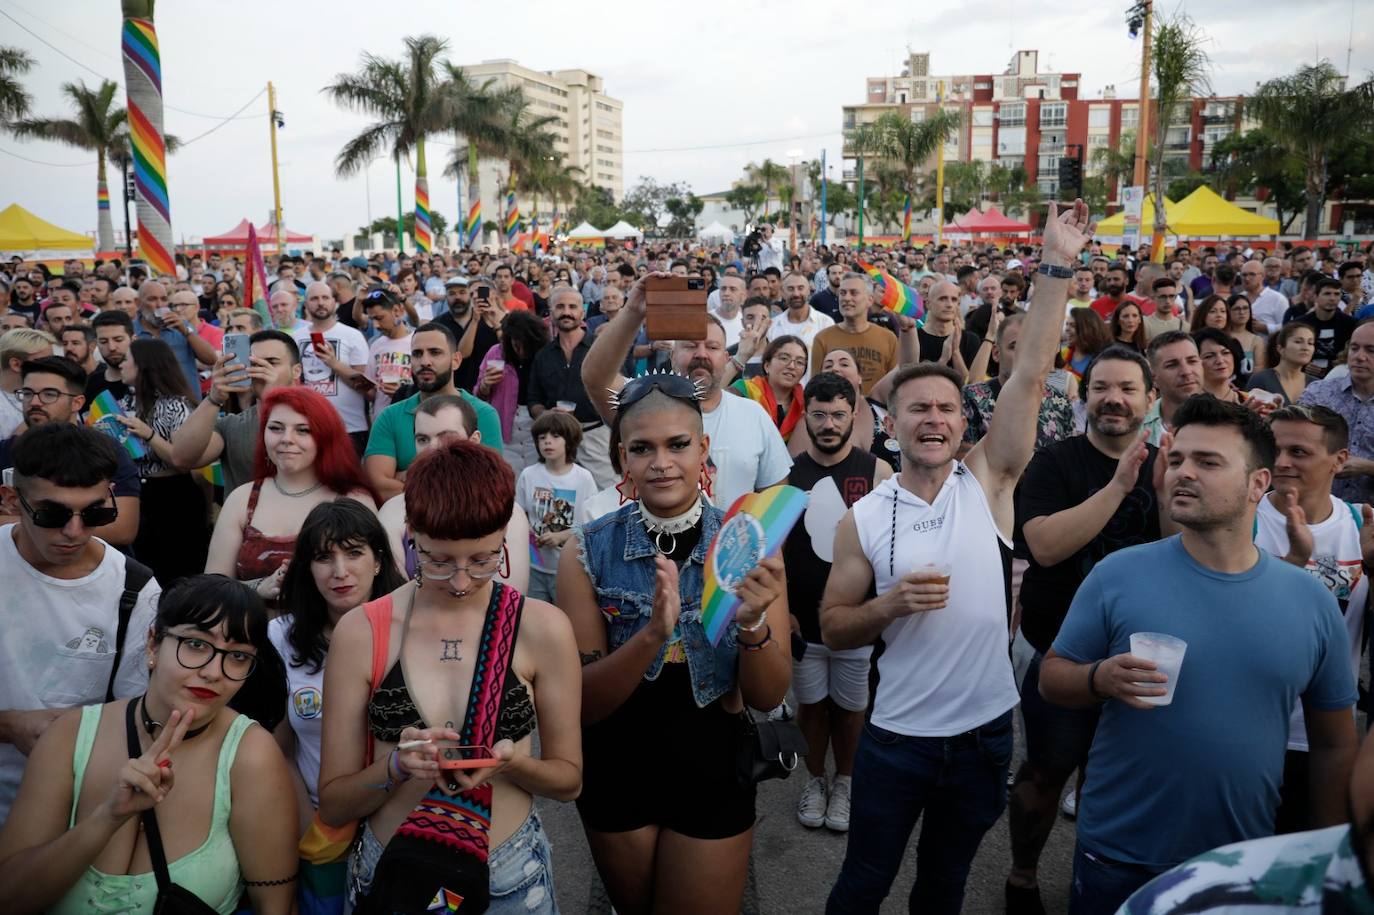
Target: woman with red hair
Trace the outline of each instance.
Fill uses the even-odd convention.
[[[219,515],[211,541],[206,571],[225,575],[250,585],[265,599],[276,600],[298,533],[310,511],[320,503],[348,496],[376,510],[375,495],[362,472],[356,453],[335,408],[322,396],[304,387],[280,387],[267,392],[262,401],[253,480],[230,492]]]

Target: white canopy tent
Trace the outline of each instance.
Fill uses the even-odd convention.
[[[599,234],[603,237],[610,238],[619,240],[624,239],[642,239],[642,232],[622,219],[610,228]]]
[[[584,221],[570,231],[566,237],[570,240],[586,240],[603,238],[607,233],[594,227],[588,222]]]
[[[704,241],[710,241],[729,242],[733,240],[734,236],[734,232],[730,229],[722,224],[718,221],[714,221],[709,225],[698,233],[698,237]]]

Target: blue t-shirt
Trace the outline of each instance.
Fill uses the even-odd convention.
[[[189,388],[198,399],[200,390],[199,369],[195,355],[185,335],[177,331],[163,329],[156,332],[142,324],[139,318],[134,319],[135,337],[140,338],[160,339],[170,346],[186,378]]]
[[[1110,859],[1164,869],[1214,847],[1273,834],[1291,710],[1300,697],[1316,709],[1352,707],[1357,697],[1345,626],[1333,595],[1301,569],[1261,552],[1255,566],[1241,574],[1222,574],[1196,563],[1176,537],[1121,550],[1098,562],[1079,588],[1053,646],[1054,653],[1081,664],[1129,652],[1129,636],[1136,632],[1163,632],[1186,641],[1187,647],[1171,705],[1137,711],[1117,700],[1105,703],[1091,748],[1076,830],[1085,848]]]

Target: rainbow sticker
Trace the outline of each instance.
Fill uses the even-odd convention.
[[[740,601],[734,592],[751,570],[765,558],[777,552],[806,507],[808,495],[800,489],[787,485],[778,485],[758,493],[748,493],[736,500],[727,513],[708,551],[705,564],[705,583],[703,595],[702,623],[712,644],[717,644],[735,617]]]

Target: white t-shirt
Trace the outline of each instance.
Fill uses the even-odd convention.
[[[1358,505],[1353,512],[1349,504],[1331,495],[1331,514],[1323,522],[1307,525],[1314,539],[1313,555],[1308,560],[1306,570],[1330,590],[1337,600],[1346,623],[1350,643],[1352,671],[1359,672],[1365,604],[1370,581],[1363,574],[1359,524],[1355,521]],[[1290,551],[1285,515],[1266,497],[1259,502],[1255,524],[1255,544],[1260,549],[1282,559]],[[1297,702],[1291,715],[1288,748],[1305,752],[1309,750],[1302,705]]]
[[[801,323],[790,323],[790,311],[785,311],[772,320],[767,336],[769,341],[785,335],[796,336],[804,342],[807,352],[807,367],[799,383],[804,386],[810,379],[810,352],[813,340],[820,331],[834,325],[834,319],[814,307],[810,307],[808,318]]]
[[[792,460],[783,439],[763,408],[752,400],[724,392],[716,409],[703,413],[704,429],[709,438],[709,456],[714,468],[713,502],[718,508],[727,509],[740,496],[784,480],[790,471]]]
[[[12,436],[23,423],[23,410],[17,396],[5,391],[0,391],[0,438],[6,438]]]
[[[393,339],[381,334],[369,344],[369,355],[366,373],[368,378],[380,385],[374,397],[373,408],[374,417],[391,403],[391,397],[381,391],[380,386],[383,381],[397,381],[403,385],[411,381],[411,372],[410,365],[413,333],[408,333],[398,339]]]
[[[516,501],[525,511],[530,524],[531,542],[541,534],[561,532],[589,519],[586,504],[597,492],[597,486],[591,473],[580,465],[572,465],[561,475],[552,474],[544,463],[538,462],[524,467],[517,483]],[[536,546],[539,560],[533,563],[535,569],[547,572],[556,572],[562,547]]]
[[[323,664],[318,672],[310,673],[313,665],[308,662],[299,667],[291,665],[295,652],[287,639],[293,616],[287,615],[270,620],[268,628],[268,637],[280,656],[286,668],[288,695],[287,719],[296,738],[296,752],[294,762],[302,777],[313,805],[318,808],[318,783],[321,761],[322,731],[322,702],[324,677]]]
[[[617,510],[625,503],[620,490],[617,486],[611,486],[601,490],[585,502],[585,521],[593,521]]]
[[[1277,333],[1277,328],[1282,324],[1284,315],[1289,307],[1289,300],[1279,292],[1266,286],[1260,294],[1256,296],[1251,304],[1252,316],[1268,325],[1273,333]]]
[[[106,544],[101,562],[90,575],[70,581],[46,576],[20,557],[14,541],[17,525],[0,526],[0,632],[0,709],[19,710],[75,707],[104,701],[116,647],[119,603],[125,581],[125,556]],[[139,594],[128,625],[124,652],[113,689],[118,699],[142,694],[147,686],[146,639],[162,588],[151,578]],[[12,744],[0,743],[0,823],[6,818],[18,790],[26,759]]]
[[[737,312],[733,318],[728,318],[717,313],[715,316],[721,323],[725,331],[726,337],[726,345],[727,349],[738,344],[743,329],[742,312]]]
[[[368,428],[365,397],[359,391],[341,382],[329,367],[314,354],[311,325],[307,324],[294,330],[292,335],[300,350],[302,369],[302,382],[329,400],[339,413],[347,432],[366,432]],[[366,339],[360,331],[346,325],[336,323],[333,327],[323,333],[326,342],[330,344],[341,361],[350,366],[368,366],[369,351]]]
[[[880,676],[871,719],[874,725],[905,736],[946,737],[960,734],[993,721],[1020,701],[1008,652],[1008,573],[1011,545],[997,528],[980,482],[958,461],[932,504],[900,486],[897,476],[887,479],[852,507],[860,544],[872,568],[877,595],[887,594],[901,577],[928,561],[950,564],[950,603],[942,609],[908,615],[889,624],[881,634],[887,648],[878,663]]]

